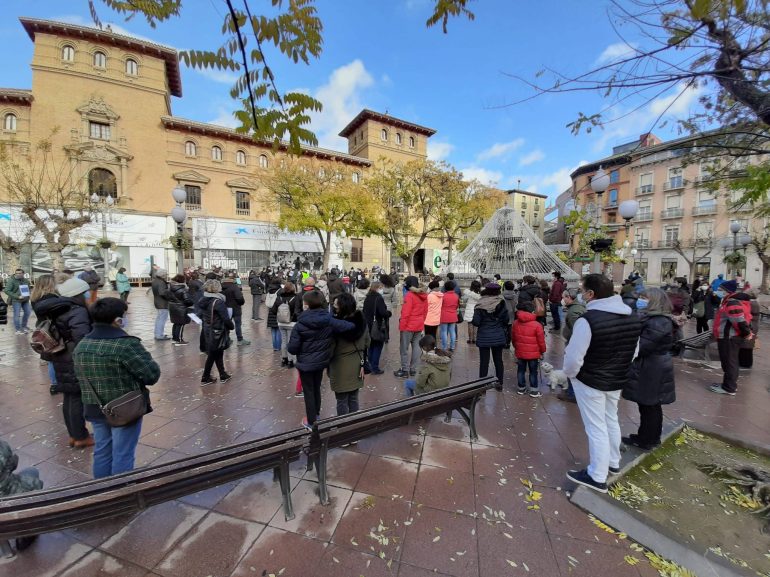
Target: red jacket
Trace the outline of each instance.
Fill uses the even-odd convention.
[[[444,294],[441,311],[440,321],[442,324],[447,323],[458,323],[458,317],[459,297],[455,291],[449,291]]]
[[[515,355],[517,359],[526,360],[532,360],[539,359],[541,355],[546,352],[546,347],[543,327],[534,314],[521,310],[517,312],[517,317],[513,325],[512,332],[512,343],[515,349]]]
[[[403,304],[399,324],[399,330],[403,332],[409,331],[414,332],[419,332],[423,331],[425,319],[428,311],[427,294],[423,289],[417,289],[412,286],[406,294]]]

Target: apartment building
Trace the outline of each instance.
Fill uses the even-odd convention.
[[[545,216],[547,199],[547,195],[540,194],[516,188],[504,191],[507,196],[505,204],[517,210],[526,223],[538,236],[542,241],[545,228]]]

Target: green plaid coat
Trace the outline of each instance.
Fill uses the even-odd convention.
[[[109,325],[95,324],[92,332],[82,339],[73,352],[73,358],[78,379],[81,384],[83,405],[96,405],[105,404],[133,390],[142,389],[149,406],[149,393],[145,387],[155,384],[161,375],[160,367],[142,345],[140,339],[129,335],[122,330]],[[86,379],[91,384],[99,398],[98,400],[86,383]],[[86,406],[86,416],[95,416]]]

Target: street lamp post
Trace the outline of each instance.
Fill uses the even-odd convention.
[[[737,252],[737,236],[741,228],[741,224],[736,221],[732,221],[729,228],[733,236],[733,252]]]
[[[109,218],[111,223],[112,210],[115,202],[112,196],[108,194],[106,198],[101,197],[94,192],[90,198],[91,203],[99,214],[101,219],[102,235],[102,243],[107,237],[107,222]],[[100,244],[100,251],[102,255],[104,266],[104,275],[105,287],[109,282],[109,247]]]
[[[171,218],[176,222],[178,239],[177,244],[177,269],[179,274],[184,274],[184,250],[182,246],[183,229],[183,225],[186,219],[186,212],[183,206],[187,195],[186,190],[180,187],[177,187],[172,190],[172,197],[176,205],[171,211]]]
[[[601,228],[601,199],[610,182],[610,177],[600,165],[600,169],[596,172],[591,180],[590,186],[597,198],[596,205],[596,229],[598,232]],[[596,239],[592,244],[591,248],[595,251],[593,266],[593,273],[601,273],[601,252],[610,246],[607,239]]]

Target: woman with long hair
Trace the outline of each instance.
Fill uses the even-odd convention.
[[[56,284],[54,275],[44,274],[37,279],[31,292],[30,299],[32,308],[37,314],[36,307],[37,302],[50,298],[57,298],[56,289]],[[47,361],[50,385],[49,390],[50,394],[54,395],[60,392],[57,387],[57,382],[53,362]]]
[[[389,332],[389,328],[388,323],[391,313],[387,308],[383,293],[383,285],[379,282],[373,282],[371,285],[363,305],[363,316],[367,324],[367,329],[371,336],[369,348],[369,360],[372,374],[378,375],[384,373],[379,365],[381,354]],[[375,326],[383,330],[379,331],[375,331],[375,335],[382,338],[375,338],[372,336],[372,330]]]
[[[188,312],[195,303],[189,295],[184,275],[176,274],[169,283],[169,289],[167,294],[168,298],[169,315],[172,323],[172,341],[175,347],[189,344],[183,338],[184,327],[191,322]]]
[[[642,325],[639,343],[639,351],[629,370],[629,380],[622,392],[623,398],[637,403],[640,415],[640,423],[637,433],[622,438],[624,443],[645,450],[650,450],[660,444],[663,418],[662,405],[673,403],[675,399],[675,387],[672,348],[674,344],[674,335],[678,328],[672,316],[672,303],[665,292],[657,288],[648,288],[643,291],[637,301],[637,309]]]
[[[203,297],[195,304],[195,314],[203,320],[201,331],[207,356],[201,381],[202,386],[216,383],[218,379],[211,377],[211,370],[216,363],[220,382],[226,383],[232,376],[226,372],[223,361],[224,351],[228,348],[230,343],[229,332],[235,328],[233,322],[230,318],[225,302],[225,297],[221,293],[221,283],[215,279],[207,279],[203,285]]]
[[[343,320],[353,323],[354,327],[346,331],[335,333],[333,343],[330,363],[328,368],[331,389],[335,393],[337,414],[342,415],[358,411],[359,407],[358,393],[364,384],[364,365],[370,341],[369,330],[364,313],[356,309],[356,300],[351,294],[342,294],[336,298],[332,305],[334,317]],[[372,286],[380,284],[376,281]],[[366,301],[370,300],[367,294]],[[379,294],[375,292],[377,296],[381,298]]]
[[[497,380],[496,389],[502,391],[504,379],[503,349],[506,345],[509,320],[507,307],[501,295],[501,288],[499,284],[493,282],[486,285],[481,293],[481,297],[474,311],[472,322],[478,329],[477,345],[480,353],[480,360],[479,379],[487,376],[489,365],[490,355],[494,363]]]
[[[269,312],[268,319],[269,326],[272,318],[280,332],[280,346],[282,361],[282,366],[294,367],[296,359],[295,355],[288,352],[288,345],[292,330],[296,323],[298,315],[298,308],[301,312],[302,308],[297,306],[301,301],[303,297],[297,295],[295,285],[290,282],[285,282],[279,292]],[[280,314],[282,304],[288,305],[288,313],[285,317]]]
[[[478,329],[472,322],[475,308],[481,297],[481,283],[477,280],[473,280],[470,285],[470,289],[465,289],[462,296],[463,320],[467,325],[467,344],[476,344]]]

